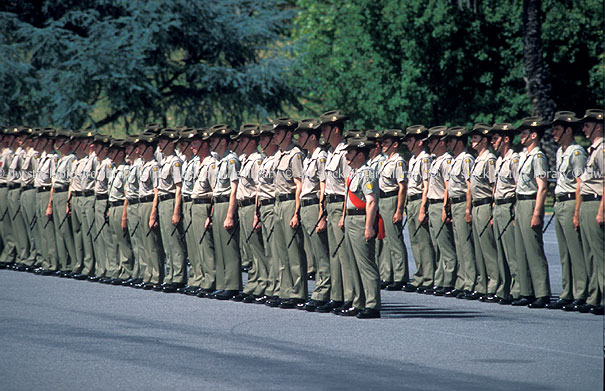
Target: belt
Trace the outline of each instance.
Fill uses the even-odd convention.
[[[317,198],[310,198],[308,199],[301,199],[301,205],[303,206],[307,206],[312,205],[319,204],[319,199]]]
[[[536,194],[529,195],[525,195],[517,194],[516,197],[517,200],[535,200],[536,198]]]
[[[494,200],[490,197],[485,198],[472,201],[472,206],[474,207],[483,205],[487,204],[491,204],[493,201]]]
[[[260,200],[260,205],[262,206],[273,205],[275,202],[275,198],[270,198],[266,199]]]
[[[602,196],[597,194],[589,194],[587,195],[581,195],[581,199],[583,202],[588,201],[596,201],[594,200],[600,201],[602,198]]]
[[[123,206],[124,202],[124,200],[119,200],[115,201],[110,201],[109,204],[111,207],[122,206]]]
[[[67,191],[69,188],[69,186],[61,186],[59,187],[54,187],[54,193],[59,193]]]
[[[498,199],[494,199],[496,200],[494,201],[496,205],[501,205],[503,204],[514,203],[516,199],[514,196],[512,197]]]
[[[561,194],[555,194],[555,198],[556,202],[561,202],[571,200],[575,200],[575,193],[565,193]]]
[[[30,190],[34,188],[34,186],[32,185],[24,185],[26,186],[21,186],[21,190],[24,191]]]
[[[15,189],[20,187],[20,185],[18,184],[9,184],[7,185],[9,190]]]
[[[87,197],[85,196],[89,196],[94,195],[94,191],[92,190],[82,190],[81,193],[81,195]]]
[[[383,192],[381,189],[380,194],[380,198],[387,198],[392,197],[398,194],[398,190],[394,190],[389,192]]]
[[[328,203],[335,202],[344,202],[345,198],[344,195],[331,194],[327,194],[326,197],[326,199]]]
[[[411,195],[407,197],[408,202],[416,201],[417,200],[422,199],[422,194],[414,194],[416,195]]]
[[[466,196],[461,196],[459,197],[452,197],[449,199],[451,204],[455,204],[463,202],[467,201],[466,200]]]
[[[168,200],[176,198],[174,193],[167,193],[169,194],[159,195],[158,197],[160,201]]]
[[[429,204],[430,205],[435,204],[440,202],[443,203],[443,199],[429,199],[427,200]]]
[[[139,202],[142,203],[148,202],[152,202],[154,198],[154,195],[146,195],[148,196],[139,197]]]
[[[9,186],[5,183],[0,183],[0,188],[3,188]]]
[[[213,201],[212,200],[211,198],[194,198],[196,199],[192,199],[194,205],[195,204],[209,204]]]
[[[276,198],[281,202],[292,200],[294,200],[295,196],[295,194],[291,194],[293,193],[289,194],[282,194],[277,196]]]
[[[140,203],[140,202],[139,198],[133,198],[131,199],[127,199],[129,205],[135,205]]]
[[[366,210],[364,209],[347,209],[346,214],[350,216],[362,215],[366,215]]]
[[[98,194],[95,196],[96,200],[107,200],[108,198],[108,194]]]
[[[239,207],[244,207],[252,205],[255,203],[255,199],[253,198],[247,198],[245,199],[236,201]]]
[[[230,196],[226,195],[221,195],[223,196],[218,196],[213,198],[213,203],[216,204],[220,203],[229,202],[230,198]]]
[[[188,195],[182,194],[182,201],[184,202],[188,202],[192,201],[192,199],[190,195]]]
[[[50,191],[52,186],[51,185],[47,185],[45,186],[41,186],[37,187],[37,192],[46,192]]]

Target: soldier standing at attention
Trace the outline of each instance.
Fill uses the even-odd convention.
[[[426,145],[424,140],[429,133],[423,125],[414,125],[406,128],[405,142],[408,149],[413,155],[410,159],[409,164],[407,198],[407,207],[408,233],[417,270],[411,282],[405,286],[404,291],[421,293],[428,289],[431,290],[434,284],[435,258],[435,252],[430,234],[428,220],[428,204],[427,200],[429,176],[432,157],[427,151]]]
[[[544,308],[550,301],[550,288],[548,266],[544,251],[542,230],[544,213],[544,206],[547,190],[547,182],[548,164],[546,156],[540,149],[540,141],[544,133],[545,125],[540,117],[529,117],[523,119],[523,123],[517,130],[520,134],[521,145],[528,149],[520,155],[518,182],[516,190],[515,229],[515,240],[517,247],[518,271],[521,293],[521,298],[512,302],[513,306],[528,306],[532,308]]]
[[[499,302],[498,296],[505,297],[509,294],[500,285],[501,278],[499,273],[498,256],[492,226],[493,212],[492,208],[493,198],[493,188],[496,174],[495,170],[496,156],[488,149],[490,142],[488,134],[491,126],[479,123],[474,125],[473,129],[470,133],[472,148],[476,150],[478,155],[472,170],[470,179],[472,203],[472,233],[474,240],[477,274],[476,285],[482,284],[480,292],[484,291],[488,294],[482,298],[484,302]]]
[[[579,216],[580,203],[575,202],[580,196],[579,178],[584,171],[587,159],[586,151],[574,141],[574,136],[580,125],[574,112],[556,112],[552,124],[553,140],[560,145],[556,153],[557,180],[555,189],[554,220],[561,263],[562,277],[562,291],[558,300],[547,304],[548,309],[562,309],[567,305],[584,305],[587,294],[588,281],[579,225],[579,219],[575,219],[578,225],[574,225],[574,218]]]
[[[84,244],[84,253],[82,274],[88,275],[88,281],[98,281],[99,277],[95,275],[96,271],[95,268],[96,248],[93,244],[93,238],[95,234],[94,226],[95,224],[95,196],[94,192],[95,182],[95,175],[100,162],[98,154],[103,148],[103,144],[97,141],[91,132],[88,132],[88,145],[86,151],[87,157],[78,168],[76,171],[80,179],[81,194],[80,205],[80,212],[82,224],[82,236]]]
[[[351,307],[353,298],[353,278],[350,263],[350,259],[347,254],[346,246],[342,245],[344,240],[344,232],[339,226],[339,221],[345,219],[343,215],[346,187],[345,180],[350,170],[345,158],[346,152],[346,145],[343,138],[344,122],[349,118],[336,110],[324,113],[320,117],[322,137],[332,148],[328,155],[326,162],[325,194],[327,215],[327,228],[330,256],[330,271],[331,283],[330,302],[316,308],[319,313],[335,312]]]
[[[182,221],[182,160],[175,154],[176,144],[180,135],[174,129],[163,129],[160,133],[158,139],[158,146],[164,157],[160,169],[158,185],[158,204],[157,211],[162,242],[166,257],[163,291],[167,293],[179,292],[184,288],[187,277],[186,260],[186,249],[182,237],[183,230]]]
[[[9,214],[9,192],[8,171],[13,155],[13,150],[12,148],[15,138],[8,128],[4,128],[2,139],[2,153],[0,157],[0,234],[2,238],[3,246],[2,252],[0,256],[0,268],[4,268],[9,265],[14,263],[16,251],[15,233],[12,228],[11,217]]]
[[[514,136],[514,127],[508,123],[496,123],[491,129],[491,143],[495,152],[499,155],[495,164],[496,180],[494,186],[493,228],[498,254],[498,264],[500,279],[497,291],[498,303],[504,305],[509,305],[514,300],[520,299],[520,291],[518,277],[518,263],[516,259],[516,249],[513,223],[514,215],[516,180],[518,173],[519,155],[512,148],[512,143]]]
[[[580,178],[580,198],[576,198],[576,203],[580,203],[580,212],[574,220],[579,223],[586,263],[586,269],[589,277],[587,301],[584,305],[575,305],[573,309],[585,313],[590,312],[596,315],[604,315],[604,295],[605,264],[604,231],[605,209],[603,198],[603,192],[605,172],[605,146],[603,137],[604,115],[603,110],[591,109],[586,111],[585,115],[580,121],[583,125],[582,131],[591,144],[588,150],[588,158],[585,171]]]
[[[220,124],[211,127],[206,138],[210,140],[210,149],[217,154],[216,180],[213,189],[213,207],[209,217],[206,222],[206,226],[212,225],[212,231],[215,248],[216,272],[216,290],[207,297],[223,300],[228,300],[237,295],[242,287],[241,260],[239,248],[239,229],[237,215],[237,202],[236,197],[239,180],[240,162],[236,154],[228,149],[229,140],[234,131],[226,125]]]
[[[27,128],[28,137],[23,144],[25,151],[21,159],[21,171],[19,178],[21,189],[20,202],[21,214],[26,228],[22,235],[26,235],[29,249],[27,258],[21,263],[27,267],[36,267],[34,271],[38,274],[43,273],[48,276],[51,272],[44,269],[45,257],[42,240],[37,222],[37,189],[35,186],[35,179],[38,168],[41,153],[43,152],[43,144],[41,146],[40,131]]]
[[[95,204],[94,227],[91,231],[93,245],[95,252],[95,274],[101,283],[111,283],[115,267],[114,260],[110,260],[107,254],[107,247],[109,242],[112,238],[105,222],[108,218],[107,214],[109,206],[108,204],[110,180],[113,174],[114,166],[109,156],[109,147],[110,137],[98,133],[95,137],[95,143],[101,145],[97,152],[97,157],[100,162],[97,167],[95,177],[94,191],[95,195]]]

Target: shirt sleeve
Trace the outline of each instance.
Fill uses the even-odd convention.
[[[463,174],[465,181],[469,181],[471,176],[472,170],[474,164],[474,160],[471,158],[467,156],[468,157],[465,157],[462,163],[462,167],[461,172]]]
[[[234,158],[230,160],[229,161],[227,165],[228,176],[231,182],[234,182],[239,180],[239,173],[241,166],[239,159],[235,158]]]
[[[295,178],[302,178],[303,170],[303,160],[304,156],[301,152],[297,152],[291,157],[290,164],[290,168],[292,171],[292,177]]]
[[[180,160],[175,160],[171,168],[171,172],[174,184],[182,183],[182,164]]]
[[[379,190],[377,178],[375,173],[373,169],[369,169],[364,171],[360,180],[360,187],[364,195],[377,194]]]
[[[429,172],[430,170],[431,161],[430,158],[426,157],[422,159],[420,171],[421,176],[423,181],[428,181],[430,176]]]
[[[159,167],[157,164],[150,168],[152,171],[151,170],[152,181],[152,185],[154,189],[157,189],[159,185]]]
[[[395,179],[397,183],[406,182],[407,182],[407,166],[406,162],[402,159],[401,159],[396,162],[396,164],[394,172]]]
[[[541,152],[536,154],[532,162],[534,170],[534,177],[537,178],[544,178],[547,176],[548,168],[548,163],[546,157],[547,156],[543,153]]]
[[[490,184],[491,184],[495,183],[496,179],[496,160],[492,158],[491,158],[486,162],[486,166],[484,169],[484,174],[488,180]]]
[[[580,177],[584,171],[585,167],[586,167],[587,157],[586,153],[584,149],[580,147],[575,150],[572,155],[571,160],[571,166],[574,178]]]
[[[326,178],[326,173],[325,169],[326,163],[326,156],[322,154],[321,154],[316,161],[317,169],[317,173],[318,177],[321,182],[325,182]]]

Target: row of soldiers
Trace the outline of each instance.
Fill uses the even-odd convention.
[[[163,129],[150,125],[142,135],[119,139],[83,132],[6,128],[2,137],[3,150],[0,171],[0,228],[3,246],[0,265],[39,273],[214,298],[367,318],[380,317],[380,288],[491,302],[603,314],[603,111],[589,109],[581,120],[570,112],[558,112],[551,124],[534,117],[524,119],[520,126],[475,124],[474,128],[412,125],[404,131],[343,131],[347,117],[338,111],[325,112],[319,119],[296,121],[285,117],[264,125],[246,124],[237,133],[224,124],[206,129]],[[549,172],[539,141],[549,126],[558,144],[555,195],[555,225],[561,257],[563,290],[558,301],[550,301],[550,280],[541,237]],[[417,271],[409,281],[407,252],[402,235],[406,223]],[[311,299],[307,300],[307,263],[314,264],[316,282]],[[581,130],[591,143],[588,154],[573,139]],[[251,260],[247,283],[242,287],[241,264],[246,258]],[[517,134],[525,151],[517,155],[512,146]],[[404,143],[412,155],[408,163],[399,152]],[[477,157],[467,151],[469,142]]]

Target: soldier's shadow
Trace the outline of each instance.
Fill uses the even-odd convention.
[[[479,311],[459,310],[444,308],[420,306],[421,305],[409,305],[401,303],[387,303],[381,305],[381,317],[386,319],[405,318],[474,318],[489,317],[489,316]]]

